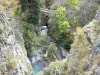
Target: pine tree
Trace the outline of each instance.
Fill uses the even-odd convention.
[[[26,17],[27,19],[27,22],[32,24],[35,25],[35,31],[38,32],[38,23],[39,19],[40,7],[40,0],[22,0],[20,1],[22,8],[22,12],[28,11],[27,15],[28,14]]]
[[[22,6],[22,12],[26,12],[24,11],[28,10],[28,23],[30,23],[34,24],[38,23],[39,19],[40,5],[40,0],[21,0],[20,2]]]

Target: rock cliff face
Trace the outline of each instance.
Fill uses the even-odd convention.
[[[77,28],[77,31],[75,35],[75,40],[71,47],[72,47],[68,58],[68,70],[70,75],[100,75],[100,22],[99,17],[100,13],[98,12],[95,19],[91,21],[88,25],[85,25],[83,29],[79,28]],[[98,14],[98,18],[97,16]]]
[[[23,33],[22,35],[21,30],[19,26],[20,25],[19,22],[14,19],[10,18],[9,19],[9,15],[8,17],[9,13],[6,13],[2,11],[0,11],[0,75],[33,75],[32,70],[32,69],[29,59],[27,57],[27,53],[25,48],[24,47]]]

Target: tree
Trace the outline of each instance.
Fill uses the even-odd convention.
[[[64,32],[70,27],[69,23],[66,18],[66,9],[63,7],[58,8],[55,12],[57,25],[58,25],[60,32]]]
[[[34,33],[36,32],[37,35],[38,33],[39,27],[38,23],[39,19],[40,7],[40,0],[20,0],[22,15],[22,19],[24,19],[23,22],[24,20],[23,29],[23,35],[25,42],[25,47],[27,50],[27,55],[30,56],[31,56],[34,50]]]
[[[35,31],[38,32],[38,23],[39,19],[40,7],[40,0],[21,0],[20,2],[22,6],[22,12],[28,11],[27,14],[26,19],[27,17],[27,22],[32,24],[35,25]]]
[[[78,9],[79,0],[67,0],[70,5],[71,3],[71,5],[74,9]]]
[[[58,8],[57,10],[55,10],[53,14],[50,18],[49,22],[50,26],[49,24],[49,29],[48,30],[49,34],[52,38],[57,44],[57,45],[62,46],[67,50],[70,50],[70,47],[73,41],[72,42],[73,36],[73,35],[70,31],[70,26],[69,22],[66,17],[67,13],[66,15],[66,8],[62,7]]]

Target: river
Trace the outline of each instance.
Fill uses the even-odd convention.
[[[33,69],[34,75],[39,75],[37,73],[41,71],[43,71],[44,67],[45,67],[45,63],[43,61],[39,61],[37,62],[32,65],[33,67]]]

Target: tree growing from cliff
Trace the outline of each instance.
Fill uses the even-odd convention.
[[[58,8],[55,12],[56,17],[56,21],[58,25],[60,32],[62,33],[69,29],[70,27],[69,23],[66,18],[66,9],[63,7]]]
[[[65,13],[67,13],[66,8],[62,7],[58,8],[58,9],[54,11],[53,15],[49,21],[50,25],[52,25],[52,27],[49,26],[50,30],[49,28],[49,33],[51,37],[52,37],[55,42],[56,40],[56,43],[62,46],[64,46],[65,49],[68,50],[70,49],[70,45],[72,44],[72,33],[70,31],[70,25],[66,17],[67,14]]]
[[[33,24],[35,27],[35,31],[37,34],[38,30],[38,23],[39,19],[40,7],[40,0],[22,0],[20,1],[22,8],[22,12],[26,13],[24,12],[27,11],[27,17],[26,15],[27,21],[27,22]]]
[[[23,34],[25,42],[25,46],[27,50],[27,55],[30,56],[31,56],[34,50],[33,46],[34,48],[34,33],[35,31],[37,35],[38,34],[39,26],[38,24],[40,11],[40,0],[20,0],[21,8],[22,13],[24,13],[21,15],[25,17],[23,17],[24,21],[23,19],[24,23],[22,26],[23,26],[24,33]]]
[[[71,3],[71,5],[74,9],[78,9],[79,0],[67,0],[70,5]]]
[[[24,11],[28,10],[28,23],[30,23],[34,24],[38,23],[39,19],[40,5],[40,0],[20,0],[20,1],[22,8],[22,12],[26,12]]]
[[[87,69],[88,65],[87,61],[85,60],[87,60],[87,56],[88,56],[90,52],[92,47],[91,46],[88,41],[85,34],[84,35],[84,30],[80,27],[77,26],[76,28],[76,32],[74,38],[74,42],[71,46],[72,48],[70,53],[70,57],[75,59],[73,59],[73,60],[68,63],[71,63],[72,61],[70,73],[69,75],[71,74],[84,75],[85,75],[85,70]],[[72,51],[73,49],[73,53]],[[72,65],[73,64],[75,65]]]

